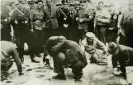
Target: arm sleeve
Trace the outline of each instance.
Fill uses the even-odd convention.
[[[103,44],[105,43],[100,42],[102,41],[97,40],[96,47],[97,48],[105,52],[107,52],[107,49],[105,45]]]
[[[64,42],[61,42],[59,43],[53,47],[52,47],[51,51],[53,55],[54,53],[56,55],[58,52],[62,50],[64,46]]]
[[[29,14],[30,20],[31,28],[33,28],[33,10],[30,10],[29,12],[30,16]]]
[[[131,57],[128,49],[127,48],[124,52],[125,56],[124,55],[125,59],[125,65],[128,65],[130,62]]]
[[[14,10],[11,16],[10,22],[15,29],[16,27],[16,25],[15,20],[17,16],[17,12],[18,11]]]
[[[18,72],[22,72],[22,66],[21,62],[19,58],[18,52],[17,52],[16,48],[13,48],[12,51],[12,56],[17,66]]]

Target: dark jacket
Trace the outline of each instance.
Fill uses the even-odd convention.
[[[133,47],[133,33],[132,35],[133,31],[133,12],[129,13],[131,12],[127,11],[123,14],[123,16],[121,20],[122,32],[124,33],[125,39],[125,44],[128,46]]]
[[[118,61],[120,65],[125,67],[126,66],[133,66],[133,48],[128,47],[123,45],[119,45],[119,49],[117,50],[119,50],[117,54],[112,56],[117,57],[117,61]]]
[[[54,38],[56,39],[51,41],[53,42],[54,40],[55,46],[53,46],[49,52],[50,52],[53,57],[56,57],[56,54],[57,56],[59,52],[61,52],[65,54],[65,62],[64,63],[68,65],[68,64],[71,65],[75,64],[79,61],[81,61],[85,64],[87,64],[87,60],[85,56],[83,51],[82,51],[80,47],[76,42],[69,40],[64,40],[60,42],[59,41],[57,45],[56,43],[58,38]],[[50,43],[49,45],[51,46]]]
[[[46,14],[46,28],[51,29],[58,29],[57,15],[57,8],[53,6],[52,5],[51,9],[47,7],[44,9],[44,10]]]
[[[83,63],[87,64],[87,60],[84,54],[84,53],[76,42],[70,40],[66,40],[61,42],[60,43],[53,47],[51,51],[52,51],[52,53],[56,55],[57,54],[60,52],[64,53],[65,55],[65,64],[70,65],[70,66],[77,63],[78,61],[82,61]]]

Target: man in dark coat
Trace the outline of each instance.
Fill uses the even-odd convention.
[[[11,29],[9,19],[9,11],[11,11],[7,8],[7,4],[5,7],[5,3],[4,5],[1,5],[1,26],[2,24],[1,33],[1,40],[3,40],[10,41],[11,39],[11,34],[10,36]]]
[[[72,17],[69,15],[71,14],[70,11],[70,3],[65,0],[60,1],[63,3],[58,7],[57,14],[57,18],[60,32],[60,35],[62,35],[66,37],[67,39],[71,39],[71,32],[70,31],[72,27]]]
[[[83,75],[82,70],[87,64],[87,60],[84,53],[81,49],[79,45],[75,42],[70,40],[66,40],[66,39],[60,36],[52,36],[54,37],[50,37],[48,41],[46,43],[46,47],[49,53],[53,58],[54,62],[54,71],[59,75],[52,77],[55,79],[66,79],[65,76],[63,67],[67,67],[72,68],[72,72],[74,73],[75,77],[74,76],[75,80],[76,80],[80,79],[82,76]]]
[[[48,37],[46,38],[46,41],[50,36],[55,36],[58,35],[59,33],[57,33],[58,32],[57,30],[58,30],[57,13],[56,12],[57,12],[57,7],[53,5],[51,0],[46,0],[46,6],[44,7],[44,10],[46,15],[46,28],[44,29],[44,32],[45,32],[44,34],[45,34],[45,36],[48,36]],[[48,36],[49,35],[49,36]]]
[[[128,5],[129,9],[126,11],[125,11],[121,20],[121,26],[124,28],[122,29],[125,34],[125,45],[133,48],[133,33],[132,35],[133,31],[133,1],[131,1],[131,3],[130,1]]]
[[[14,10],[12,14],[11,19],[10,21],[14,29],[16,39],[16,43],[18,47],[19,55],[19,56],[21,59],[21,61],[25,60],[23,59],[24,49],[24,43],[28,43],[27,42],[28,39],[27,39],[29,28],[29,22],[28,24],[29,20],[29,15],[27,14],[29,14],[28,10],[24,7],[25,3],[24,5],[25,2],[23,1],[19,1],[18,5],[17,6]]]
[[[125,67],[128,66],[133,66],[133,48],[128,47],[123,45],[119,45],[113,42],[110,42],[108,47],[110,48],[108,50],[111,55],[112,53],[112,60],[113,68],[116,68],[117,66],[117,62],[118,62],[120,66],[120,70],[122,71],[122,74],[125,78],[126,76],[126,72]]]

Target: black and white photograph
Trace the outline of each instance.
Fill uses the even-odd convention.
[[[133,85],[133,0],[0,0],[0,38],[0,84],[3,85]]]

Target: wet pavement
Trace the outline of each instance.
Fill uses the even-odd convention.
[[[42,61],[42,58],[37,57],[37,60],[40,60],[40,63],[32,63],[28,55],[26,55],[24,56],[25,60],[23,64],[23,71],[24,75],[20,76],[19,77],[18,73],[16,69],[17,69],[15,63],[14,64],[10,70],[9,69],[9,74],[6,80],[2,81],[1,82],[2,85],[117,85],[124,84],[126,85],[126,81],[123,78],[114,76],[112,73],[112,71],[113,71],[111,67],[106,67],[108,66],[104,65],[88,64],[83,70],[84,75],[83,76],[81,80],[82,81],[77,81],[76,83],[73,77],[75,76],[72,73],[70,67],[69,69],[65,69],[66,79],[67,80],[58,80],[52,79],[52,76],[56,75],[53,71],[53,69],[52,69],[47,66],[46,67]]]

